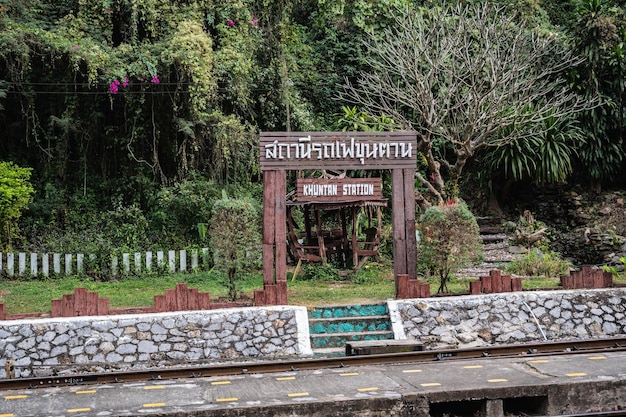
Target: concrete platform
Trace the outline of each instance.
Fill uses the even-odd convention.
[[[505,359],[486,358],[467,360],[376,366],[349,367],[311,371],[298,371],[276,374],[246,374],[228,377],[201,378],[104,385],[89,385],[0,392],[0,417],[55,416],[275,416],[376,416],[395,417],[416,416],[501,417],[506,414],[546,415],[573,414],[591,411],[626,408],[626,352],[613,352],[601,355],[584,354]]]

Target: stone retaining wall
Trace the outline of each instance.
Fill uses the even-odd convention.
[[[266,307],[111,316],[102,316],[25,320],[0,321],[0,366],[4,369],[7,361],[13,361],[16,377],[40,376],[53,372],[100,371],[104,370],[178,363],[202,362],[251,357],[274,357],[311,354],[307,313],[305,307],[285,306]],[[0,378],[5,373],[0,370]]]
[[[407,300],[390,300],[388,303],[396,339],[412,338],[424,341],[425,348],[450,347],[467,347],[497,344],[516,344],[530,342],[609,337],[626,334],[626,288],[612,289],[535,291]]]

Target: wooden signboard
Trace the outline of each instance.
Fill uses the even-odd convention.
[[[296,170],[319,169],[346,170],[365,170],[415,168],[417,152],[415,133],[406,132],[263,132],[260,135],[260,166],[262,170]]]
[[[297,202],[346,202],[368,200],[382,200],[382,183],[381,178],[331,178],[323,179],[297,179]]]

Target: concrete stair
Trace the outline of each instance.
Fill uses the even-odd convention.
[[[314,353],[344,354],[346,342],[393,339],[394,336],[386,304],[370,304],[366,305],[316,307],[309,313],[309,322],[311,346]]]

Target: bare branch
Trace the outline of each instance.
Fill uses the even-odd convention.
[[[458,6],[442,10],[436,9],[398,9],[394,25],[382,35],[373,35],[367,46],[371,53],[368,62],[372,70],[361,75],[357,82],[346,81],[339,98],[357,105],[369,114],[389,116],[398,123],[398,128],[416,130],[421,141],[418,147],[427,159],[429,167],[438,178],[444,168],[452,181],[457,181],[466,162],[480,149],[489,146],[498,146],[517,139],[535,135],[545,119],[567,117],[589,108],[595,104],[584,100],[571,90],[563,76],[567,70],[581,63],[583,58],[575,56],[556,35],[537,35],[503,10],[486,4],[481,6]],[[433,185],[441,197],[446,195],[443,182]],[[445,149],[453,149],[453,155],[443,153]]]

